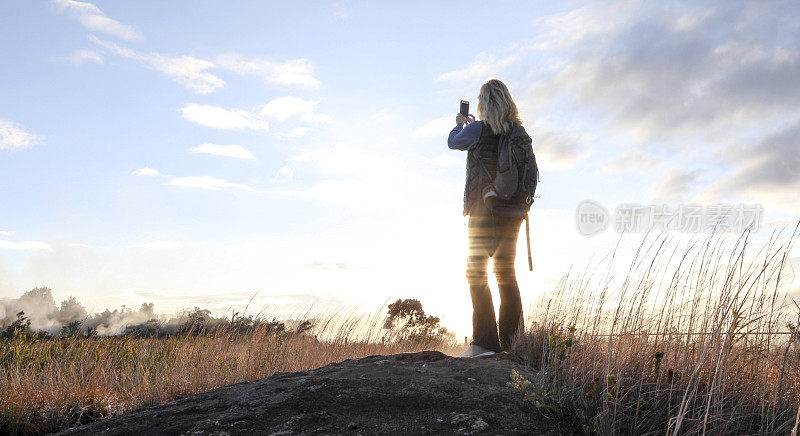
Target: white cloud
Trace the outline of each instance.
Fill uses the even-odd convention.
[[[443,153],[432,158],[428,158],[424,159],[424,163],[430,165],[443,167],[454,166],[463,166],[465,163],[463,159],[458,158],[452,154]]]
[[[539,165],[550,170],[566,170],[572,168],[580,162],[590,154],[585,145],[586,139],[584,136],[565,133],[544,129],[537,129],[534,135],[534,149],[537,159]]]
[[[655,155],[647,153],[638,148],[632,148],[623,153],[623,154],[603,167],[603,170],[612,172],[619,171],[628,171],[648,173],[663,163],[663,159]]]
[[[129,245],[128,248],[154,249],[175,249],[183,247],[183,244],[177,241],[167,240],[161,240],[159,241],[154,241],[145,243]]]
[[[417,139],[422,138],[440,138],[444,141],[449,133],[455,126],[455,121],[454,117],[450,117],[449,116],[435,119],[425,124],[418,128],[412,133],[412,137]]]
[[[318,103],[291,96],[275,98],[263,106],[260,112],[260,116],[272,116],[281,121],[283,121],[294,115],[300,115],[302,120],[311,123],[322,123],[330,121],[330,116],[325,114],[314,114],[314,106]]]
[[[272,100],[262,107],[260,114],[262,116],[268,115],[273,116],[282,122],[293,115],[307,113],[313,113],[313,102],[299,98],[290,96],[277,98]]]
[[[52,247],[48,244],[43,242],[33,241],[27,241],[15,242],[3,240],[0,240],[0,249],[3,249],[19,251],[52,251]]]
[[[708,188],[704,194],[711,197],[728,196],[757,199],[761,204],[769,204],[772,210],[784,209],[795,215],[800,207],[800,199],[797,194],[800,189],[800,153],[798,153],[798,138],[800,138],[800,119],[772,133],[755,143],[746,147],[726,149],[723,155],[724,161],[730,165],[736,164],[738,168],[723,178],[719,178]]]
[[[780,4],[752,3],[744,7],[735,3],[718,3],[711,11],[706,4],[683,2],[679,6],[625,0],[589,6],[541,20],[543,30],[536,46],[554,67],[531,73],[537,80],[525,95],[540,117],[562,118],[564,113],[574,114],[571,119],[591,119],[599,136],[649,154],[627,155],[609,164],[609,169],[625,167],[645,171],[663,159],[666,166],[690,170],[661,174],[652,191],[662,197],[704,196],[709,201],[727,201],[733,198],[765,204],[770,198],[777,205],[797,204],[796,148],[797,116],[800,105],[800,40],[793,17],[800,12],[799,3]],[[703,173],[691,170],[701,166]]]
[[[297,138],[304,136],[307,131],[313,130],[308,127],[297,127],[292,129],[287,132],[279,132],[275,134],[281,136]]]
[[[296,165],[292,164],[288,165],[279,168],[274,177],[272,181],[274,183],[288,182],[292,180]]]
[[[160,174],[161,173],[157,170],[152,168],[147,167],[143,167],[134,171],[130,174],[140,176],[159,176]]]
[[[231,110],[213,106],[197,104],[189,104],[180,109],[184,119],[205,126],[222,129],[249,129],[265,131],[269,131],[269,123],[257,117],[251,113],[245,110],[235,109]]]
[[[480,53],[470,65],[463,69],[451,71],[438,76],[437,81],[485,81],[502,72],[507,67],[518,60],[518,56],[514,55],[498,60],[495,56],[485,53]]]
[[[319,87],[320,81],[313,77],[313,65],[309,60],[302,58],[284,61],[279,63],[261,59],[246,58],[240,54],[232,53],[217,56],[216,61],[220,66],[236,73],[244,75],[251,74],[259,76],[268,83],[288,85],[297,85],[312,88]]]
[[[71,63],[76,65],[80,65],[86,63],[92,62],[100,64],[104,63],[102,56],[97,52],[93,50],[85,49],[80,49],[82,50],[77,50],[67,57],[66,60]]]
[[[39,135],[33,134],[24,130],[19,124],[2,119],[0,119],[0,150],[9,150],[11,151],[26,148],[41,143],[44,139]]]
[[[672,169],[664,177],[661,184],[653,190],[653,194],[654,198],[659,201],[690,201],[689,197],[693,191],[697,191],[697,186],[703,186],[700,182],[702,178],[702,171],[698,170],[684,171]]]
[[[334,10],[332,15],[334,19],[341,21],[349,20],[350,16],[349,12],[345,9],[341,2],[333,3]]]
[[[215,178],[210,176],[187,176],[185,177],[178,177],[171,180],[170,184],[173,186],[195,188],[210,190],[218,190],[226,188],[230,188],[252,192],[260,192],[255,189],[247,185],[234,183],[228,181],[224,179]]]
[[[0,231],[0,236],[9,236],[13,235],[13,232],[7,231]]]
[[[215,155],[229,157],[239,159],[254,159],[253,154],[247,149],[239,145],[221,145],[210,143],[205,143],[190,149],[193,153],[198,153]]]
[[[173,56],[154,53],[141,52],[111,42],[105,41],[91,35],[90,39],[97,44],[115,54],[141,62],[153,69],[169,76],[179,83],[201,94],[207,94],[225,86],[225,80],[208,71],[214,69],[226,69],[235,73],[244,75],[249,74],[259,75],[268,83],[288,85],[296,85],[312,88],[318,87],[321,83],[312,75],[313,65],[309,60],[302,58],[289,60],[281,62],[274,62],[261,59],[245,58],[238,54],[227,54],[216,57],[214,61],[187,55]],[[96,61],[99,55],[95,56],[83,52],[83,57],[90,56]]]
[[[175,81],[200,94],[208,94],[224,86],[224,80],[208,71],[216,66],[213,62],[191,56],[167,56],[156,53],[150,53],[140,52],[91,36],[90,40],[118,55],[145,63],[149,67],[170,76]]]
[[[206,72],[206,70],[213,67],[212,63],[205,60],[189,56],[170,57],[158,55],[148,55],[146,61],[151,67],[168,75],[178,82],[191,89],[201,94],[205,94],[210,93],[225,85],[224,80],[213,74]]]
[[[685,8],[617,2],[610,8],[588,7],[580,10],[579,27],[570,20],[550,20],[553,27],[549,37],[558,41],[577,27],[592,29],[592,34],[578,41],[575,52],[553,52],[561,58],[556,62],[566,65],[545,85],[548,90],[561,96],[575,96],[577,107],[596,110],[608,117],[610,132],[630,137],[640,143],[657,143],[663,140],[703,135],[705,143],[748,128],[763,128],[773,120],[782,121],[800,108],[800,85],[796,78],[800,72],[800,54],[794,22],[784,18],[800,11],[796,4],[787,4],[782,11],[758,3],[745,8],[724,2],[712,13],[688,3]],[[612,15],[624,19],[609,21]]]
[[[298,114],[303,121],[314,123],[330,122],[330,115],[313,113],[315,102],[290,96],[275,98],[263,106],[258,115],[243,109],[227,109],[215,106],[196,104],[189,104],[181,108],[183,118],[189,121],[206,126],[223,129],[247,129],[269,131],[269,123],[262,118],[270,116],[282,121]],[[277,135],[289,137],[301,137],[311,130],[309,127],[297,127],[285,132],[281,132]]]
[[[58,8],[60,12],[66,12],[73,18],[77,20],[87,29],[91,31],[100,32],[131,41],[137,41],[142,39],[142,35],[133,28],[108,17],[95,5],[91,3],[72,0],[52,0],[52,3]]]
[[[632,9],[630,2],[618,1],[590,5],[564,13],[558,14],[535,20],[534,26],[548,30],[539,37],[534,48],[541,50],[563,50],[579,44],[585,41],[592,41],[593,38],[615,30],[631,19]]]
[[[701,13],[689,13],[679,16],[674,22],[674,28],[677,30],[692,30],[714,14],[714,10],[707,10]]]

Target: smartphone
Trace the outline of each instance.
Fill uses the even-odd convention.
[[[461,100],[460,105],[460,114],[465,117],[469,114],[469,102],[465,100]]]

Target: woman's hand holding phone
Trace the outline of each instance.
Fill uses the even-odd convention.
[[[469,113],[466,117],[459,113],[456,117],[456,123],[459,124],[468,124],[471,122],[475,121],[475,119],[474,115],[470,114]]]

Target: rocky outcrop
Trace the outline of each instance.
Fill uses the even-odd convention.
[[[290,373],[278,373],[258,381],[227,386],[165,404],[145,408],[69,430],[63,434],[147,435],[152,434],[232,435],[377,434],[572,434],[572,429],[541,418],[522,402],[522,395],[507,386],[512,368],[525,375],[532,371],[506,355],[469,359],[453,358],[439,352],[422,352],[352,359],[313,370]]]

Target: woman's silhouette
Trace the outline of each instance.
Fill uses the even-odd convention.
[[[468,255],[466,272],[473,304],[473,340],[471,345],[460,357],[472,357],[491,354],[509,349],[515,337],[523,328],[521,299],[514,268],[517,238],[522,219],[515,204],[499,199],[492,187],[498,164],[498,146],[503,135],[525,134],[517,108],[506,85],[498,79],[491,79],[481,87],[478,98],[478,121],[471,115],[466,116],[456,115],[456,126],[451,132],[448,139],[448,148],[468,151],[463,216],[469,215],[468,236]],[[488,282],[487,267],[491,256],[501,299],[499,314],[499,330]]]

